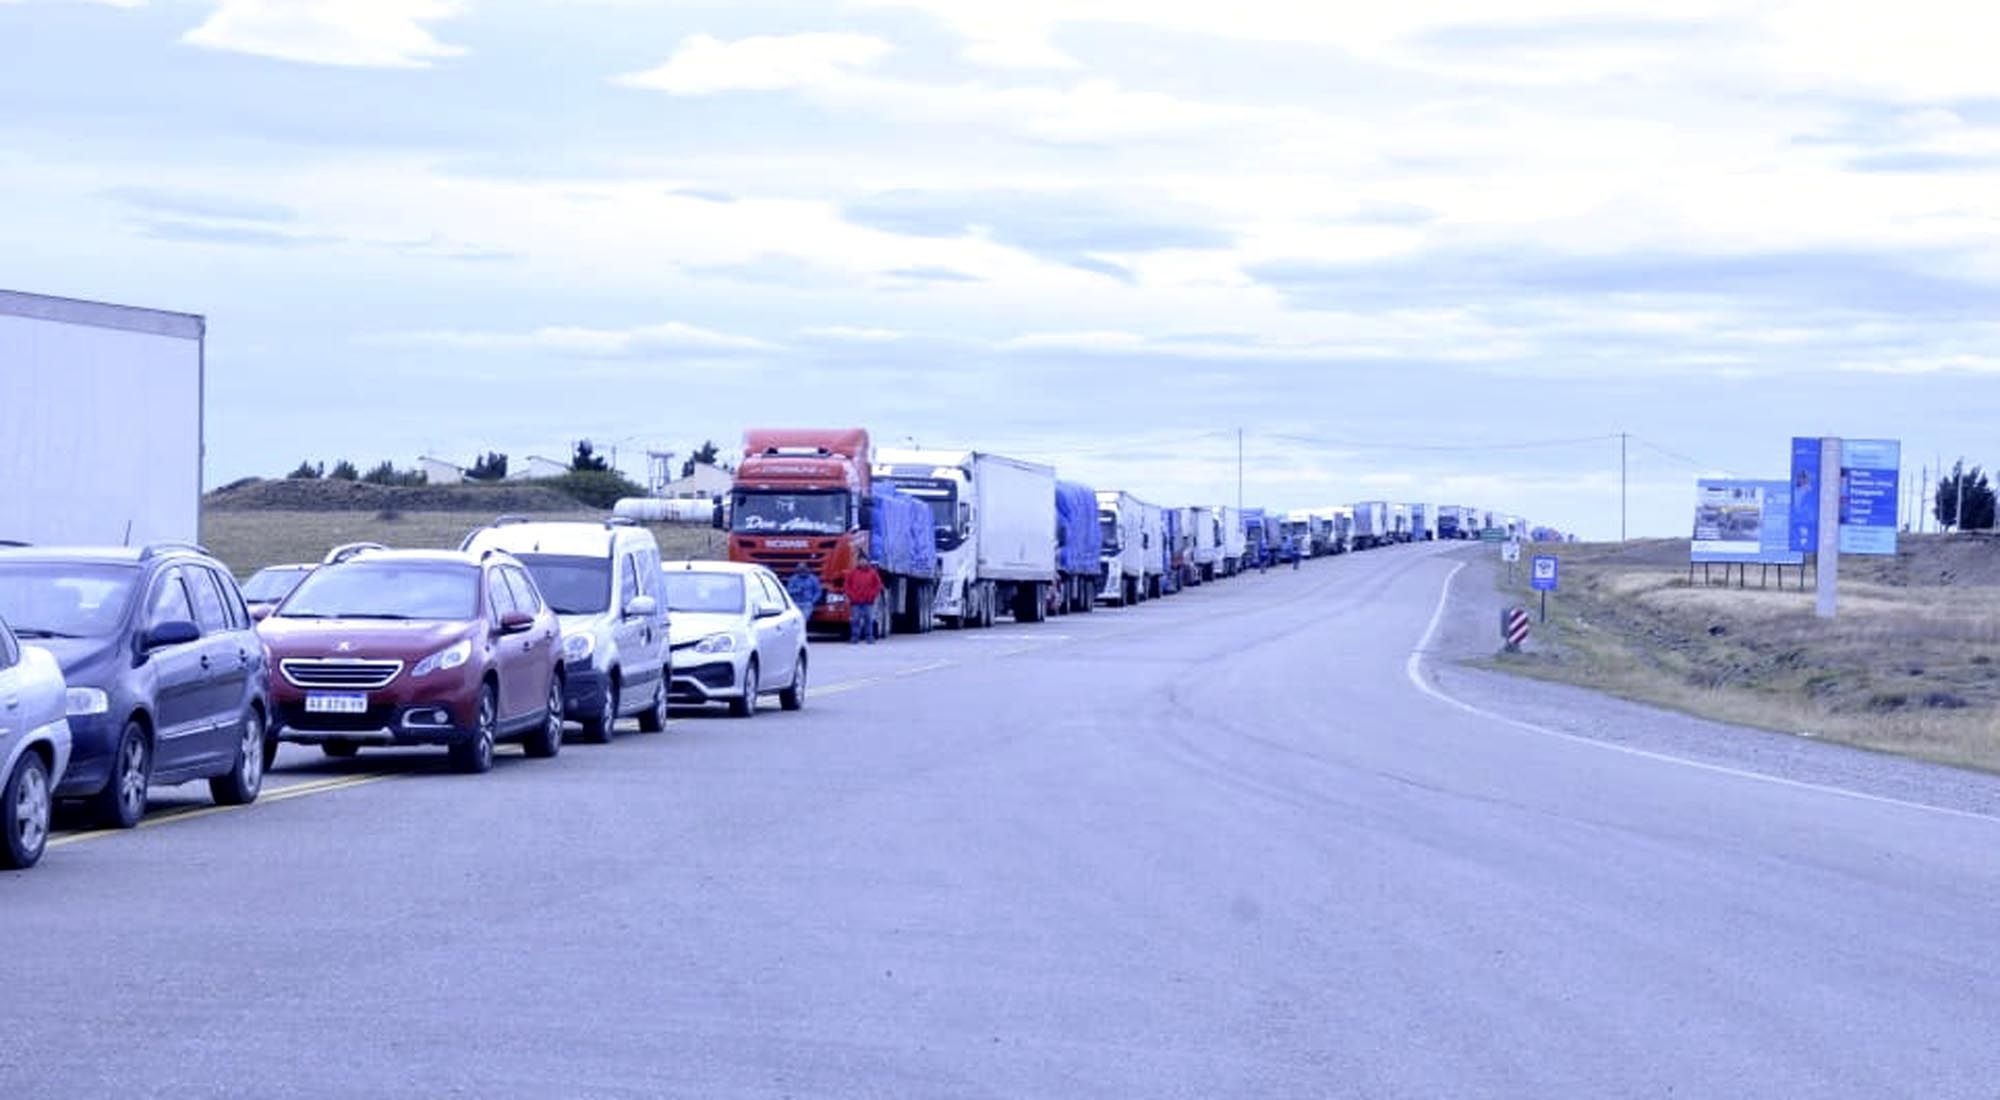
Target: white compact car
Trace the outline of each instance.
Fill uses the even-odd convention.
[[[677,704],[727,703],[735,717],[753,717],[762,694],[776,694],[785,710],[798,710],[805,704],[808,664],[805,618],[774,574],[762,565],[694,560],[663,567],[662,576],[672,620],[671,700]]]
[[[5,622],[0,622],[0,779],[0,869],[25,869],[40,861],[49,836],[54,791],[68,764],[71,748],[65,679],[55,658],[43,649],[23,646]]]
[[[611,741],[619,718],[636,715],[642,732],[664,731],[668,709],[669,612],[659,593],[660,550],[652,533],[622,518],[603,522],[536,522],[517,517],[503,517],[465,537],[460,549],[471,552],[505,551],[524,565],[559,618],[563,635],[565,717],[580,722],[587,739]]]

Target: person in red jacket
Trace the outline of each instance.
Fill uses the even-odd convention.
[[[865,556],[858,559],[855,565],[845,576],[844,591],[849,604],[850,618],[850,645],[864,640],[870,645],[876,641],[876,602],[883,590],[883,582],[880,573]]]

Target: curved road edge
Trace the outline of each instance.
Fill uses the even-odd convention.
[[[1493,568],[1484,561],[1460,560],[1443,576],[1431,619],[1405,664],[1407,679],[1419,693],[1497,729],[1558,740],[1750,781],[2000,825],[2000,778],[1943,765],[1768,731],[1719,723],[1575,687],[1470,667],[1465,659],[1488,655],[1481,638],[1498,645],[1494,629],[1502,599],[1489,583],[1489,597],[1467,582]]]

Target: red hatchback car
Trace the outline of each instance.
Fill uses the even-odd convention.
[[[278,740],[320,745],[328,756],[348,758],[364,746],[446,745],[458,770],[477,773],[491,769],[496,741],[517,736],[530,757],[553,757],[561,748],[563,733],[562,649],[557,618],[520,562],[502,553],[376,550],[316,569],[258,626],[277,674],[272,678],[273,732]]]

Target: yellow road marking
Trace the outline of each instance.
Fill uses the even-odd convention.
[[[260,803],[275,802],[359,786],[395,777],[401,773],[364,773],[290,785],[261,794],[258,802],[247,806],[208,805],[191,807],[149,815],[140,821],[137,828],[149,828],[170,823],[197,819],[228,812],[249,809]],[[127,829],[95,829],[51,838],[45,846],[52,848],[67,846],[98,838],[125,834]]]

